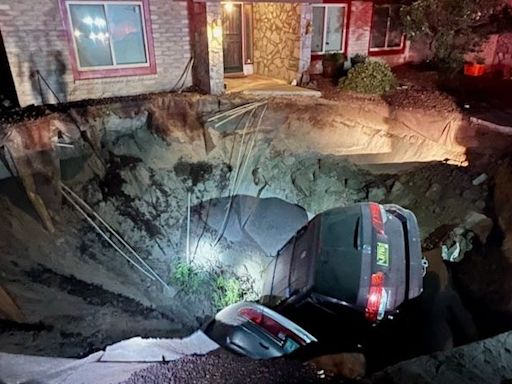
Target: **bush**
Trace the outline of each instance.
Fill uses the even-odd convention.
[[[172,266],[170,281],[171,285],[177,288],[187,295],[192,295],[204,298],[210,302],[214,309],[217,311],[227,306],[243,300],[254,300],[258,298],[254,289],[255,282],[253,278],[247,275],[239,275],[211,266],[200,265],[183,261],[175,261]]]
[[[215,288],[213,291],[213,304],[217,310],[221,309],[227,306],[238,302],[242,300],[244,295],[243,294],[240,284],[238,280],[234,278],[227,278],[219,274],[215,280]]]
[[[368,94],[382,94],[394,88],[396,84],[396,80],[390,68],[387,64],[377,61],[368,60],[350,69],[346,78],[341,79],[339,85],[341,89]]]
[[[178,262],[174,267],[170,279],[171,284],[177,287],[182,290],[188,294],[193,294],[198,293],[204,283],[207,279],[206,273],[202,269],[198,267],[193,264],[184,262]]]

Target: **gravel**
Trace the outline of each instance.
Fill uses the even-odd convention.
[[[255,383],[261,384],[265,383],[327,383],[344,382],[340,379],[320,374],[313,368],[298,361],[282,358],[270,360],[253,360],[245,357],[237,356],[223,350],[204,356],[195,356],[181,359],[173,362],[156,364],[133,374],[124,384],[157,384],[170,383],[189,384],[242,383],[246,384]]]

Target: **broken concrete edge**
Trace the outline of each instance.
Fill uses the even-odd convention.
[[[25,383],[34,380],[41,383],[61,382],[60,380],[77,372],[79,368],[96,363],[100,363],[106,367],[110,367],[114,364],[141,363],[147,364],[172,361],[186,356],[207,354],[219,348],[219,345],[205,335],[203,331],[199,330],[184,338],[166,339],[134,337],[108,346],[104,351],[99,351],[81,359],[44,357],[40,356],[10,354],[0,352],[0,382],[5,381],[6,383],[15,382]],[[134,370],[141,369],[137,365]]]

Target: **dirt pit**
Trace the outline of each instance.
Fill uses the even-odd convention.
[[[231,298],[256,298],[264,264],[307,217],[337,206],[366,201],[400,204],[416,213],[419,222],[425,251],[431,251],[438,283],[432,293],[425,293],[426,303],[413,311],[418,320],[432,319],[431,327],[440,341],[427,346],[431,333],[419,331],[422,348],[408,348],[411,338],[402,337],[404,352],[377,363],[384,365],[423,353],[446,349],[506,329],[506,317],[512,313],[510,290],[500,292],[500,303],[491,300],[493,291],[472,277],[478,265],[487,264],[497,285],[510,281],[507,268],[490,266],[508,265],[501,247],[508,222],[499,219],[502,207],[495,204],[496,172],[502,165],[494,159],[483,158],[466,168],[440,162],[408,163],[361,164],[360,147],[336,147],[353,127],[325,132],[324,120],[311,117],[307,126],[318,124],[317,131],[301,137],[299,117],[312,112],[306,104],[300,104],[292,122],[276,112],[259,131],[253,130],[244,137],[243,125],[220,131],[202,128],[201,122],[221,106],[225,109],[232,101],[186,100],[165,126],[166,114],[149,106],[114,107],[76,111],[97,151],[75,139],[75,148],[59,147],[56,151],[61,179],[115,229],[170,288],[141,273],[99,235],[66,200],[51,216],[56,231],[45,230],[23,187],[12,178],[0,181],[0,283],[24,316],[23,322],[1,319],[0,344],[5,352],[74,357],[90,353],[118,340],[134,336],[168,337],[188,335]],[[474,239],[474,246],[456,266],[447,268],[440,259],[440,248],[455,227],[464,226],[471,213],[481,213],[492,220],[492,233],[484,239]],[[187,243],[187,215],[189,196],[191,209],[190,237]],[[62,115],[51,120],[54,127],[69,124]],[[404,148],[426,148],[408,138]],[[432,159],[415,149],[407,154],[420,153],[422,162]],[[277,109],[291,106],[289,102],[277,101]],[[478,184],[474,181],[485,172],[487,179]],[[231,205],[231,215],[225,219],[225,206]],[[497,250],[493,259],[487,257],[490,248]],[[393,148],[403,139],[393,136]],[[474,324],[476,331],[460,331]],[[442,148],[435,156],[452,152]],[[372,129],[367,125],[359,129],[367,133]],[[386,331],[374,338],[385,340]],[[286,215],[279,215],[281,208],[286,206]],[[180,125],[193,119],[186,129]],[[410,337],[417,328],[410,326]],[[489,315],[484,324],[483,311]],[[371,132],[369,138],[381,137]],[[436,314],[427,310],[431,304]],[[406,321],[393,324],[415,324]]]

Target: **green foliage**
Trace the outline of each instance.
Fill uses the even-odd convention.
[[[456,70],[462,68],[464,53],[477,51],[489,34],[496,33],[502,24],[500,20],[506,17],[508,12],[504,0],[416,0],[410,5],[401,7],[401,17],[405,32],[412,40],[423,40],[429,45],[431,57],[429,59],[441,69]]]
[[[242,300],[244,296],[239,282],[236,278],[227,278],[222,275],[216,277],[214,284],[215,289],[213,291],[213,303],[216,309],[221,309],[229,305],[233,304]]]
[[[196,264],[179,261],[173,265],[170,280],[171,285],[177,288],[187,295],[195,295],[203,297],[210,301],[215,310],[219,310],[231,304],[244,300],[251,300],[256,299],[254,291],[254,280],[248,276],[240,276],[218,269],[212,267],[210,268]]]
[[[354,55],[353,55],[351,59],[352,65],[356,65],[358,64],[365,63],[368,57],[365,55],[359,53]]]
[[[177,287],[185,292],[189,294],[195,294],[199,292],[202,285],[206,282],[207,278],[205,271],[195,265],[180,261],[175,265],[171,274],[170,280],[171,284]]]
[[[368,94],[382,94],[394,88],[396,84],[396,80],[388,64],[377,61],[368,60],[350,69],[346,77],[341,79],[339,85],[341,89]]]

